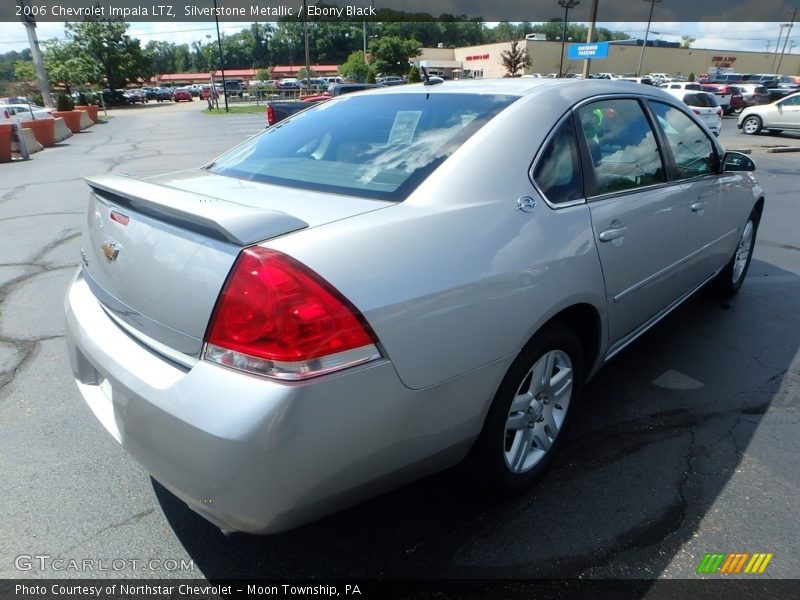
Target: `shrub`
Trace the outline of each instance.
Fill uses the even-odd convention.
[[[77,99],[75,103],[77,105],[84,106],[89,104],[88,99],[85,93],[81,92],[79,92],[77,96]]]
[[[409,70],[407,77],[408,83],[419,83],[421,80],[420,71],[416,66],[412,66]]]
[[[70,111],[74,109],[74,103],[69,96],[62,92],[57,96],[56,103],[56,107],[58,111]]]

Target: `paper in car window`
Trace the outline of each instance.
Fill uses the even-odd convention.
[[[411,143],[418,123],[423,111],[398,111],[395,118],[389,135],[388,144],[398,144]]]

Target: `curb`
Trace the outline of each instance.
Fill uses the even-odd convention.
[[[800,152],[800,146],[791,146],[793,147],[788,147],[770,148],[765,151],[768,153],[781,153]]]

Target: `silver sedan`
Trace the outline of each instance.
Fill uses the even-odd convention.
[[[706,283],[727,296],[736,292],[745,279],[765,201],[748,156],[722,150],[714,135],[681,102],[663,91],[621,81],[527,79],[460,82],[432,81],[344,96],[297,114],[201,168],[142,180],[115,175],[91,177],[80,267],[65,299],[69,354],[78,387],[99,421],[158,481],[221,529],[266,533],[291,528],[401,484],[466,460],[476,478],[502,493],[523,490],[541,474],[562,444],[584,382],[608,361]]]

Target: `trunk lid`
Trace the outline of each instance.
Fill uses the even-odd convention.
[[[241,248],[282,235],[382,208],[390,203],[324,194],[238,180],[198,170],[142,180],[118,175],[103,175],[87,179],[91,193],[81,247],[83,275],[95,295],[112,318],[132,335],[148,346],[177,362],[189,365],[200,355],[204,334],[222,286]]]

